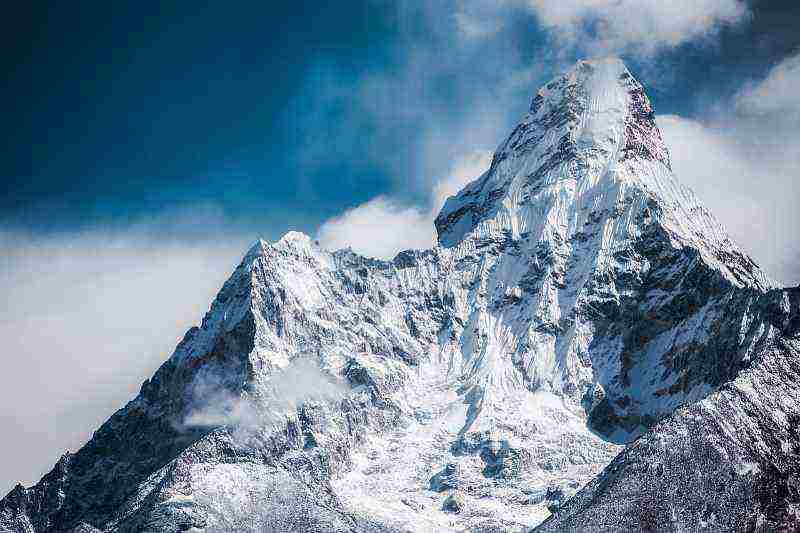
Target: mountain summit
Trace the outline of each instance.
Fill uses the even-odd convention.
[[[320,249],[305,235],[292,232],[274,244],[256,243],[218,294],[200,327],[191,330],[136,398],[110,418],[76,454],[66,454],[34,488],[17,487],[0,502],[0,527],[14,531],[525,531],[540,524],[543,531],[776,530],[793,520],[798,506],[800,393],[800,290],[776,288],[686,187],[676,180],[647,95],[620,59],[582,61],[538,91],[527,114],[496,152],[489,170],[447,201],[435,222],[440,242],[431,250],[402,252],[389,262]]]

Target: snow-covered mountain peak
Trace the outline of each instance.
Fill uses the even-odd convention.
[[[683,406],[704,398],[760,360],[775,340],[798,333],[798,294],[773,291],[756,265],[736,248],[698,199],[675,179],[645,91],[617,58],[581,62],[539,90],[528,113],[495,153],[490,170],[448,200],[436,221],[440,244],[429,250],[400,252],[391,262],[363,257],[350,250],[324,251],[307,235],[291,231],[275,242],[257,241],[221,289],[200,326],[189,330],[171,358],[142,387],[140,394],[102,426],[82,449],[66,458],[35,487],[16,489],[0,503],[0,528],[35,533],[46,531],[84,531],[87,524],[105,531],[426,531],[522,531],[536,524],[609,463],[620,448]],[[770,385],[744,386],[743,393],[769,389]]]
[[[489,170],[446,201],[435,223],[441,246],[458,250],[472,247],[486,240],[526,241],[533,244],[556,239],[564,243],[590,227],[605,227],[608,233],[600,251],[614,247],[639,233],[647,221],[657,221],[676,243],[695,248],[737,284],[773,285],[733,243],[719,223],[690,190],[681,184],[671,170],[668,150],[656,123],[653,109],[644,89],[617,57],[597,60],[580,61],[567,72],[543,86],[533,100],[530,110],[495,153]],[[743,258],[740,262],[727,261],[728,250]],[[741,269],[734,263],[748,263]]]
[[[657,160],[670,167],[668,152],[655,122],[652,107],[642,85],[634,78],[620,58],[613,57],[578,61],[569,71],[551,81],[538,91],[531,104],[530,113],[533,119],[544,119],[546,128],[552,129],[554,116],[558,125],[572,133],[571,140],[581,148],[592,150],[622,151],[622,158],[638,156]]]
[[[650,102],[643,88],[618,57],[579,62],[567,72],[543,86],[533,99],[530,110],[496,152],[489,170],[459,193],[448,199],[436,220],[439,243],[448,247],[458,244],[466,234],[487,222],[477,233],[505,231],[517,236],[526,224],[520,218],[541,194],[561,190],[573,197],[572,201],[558,203],[566,209],[576,200],[597,193],[613,197],[613,189],[625,181],[639,180],[640,188],[663,189],[662,195],[675,196],[676,185],[671,174],[668,152],[656,123]],[[586,209],[587,213],[594,207],[587,204]],[[537,220],[543,219],[537,214],[531,214]]]
[[[615,397],[613,422],[597,420],[599,431],[619,432],[616,438],[624,441],[692,394],[702,394],[703,389],[692,386],[676,395],[657,394],[658,379],[634,386],[619,370],[624,347],[607,345],[615,355],[608,359],[599,356],[595,332],[605,304],[621,305],[632,290],[644,299],[653,273],[688,267],[697,255],[720,291],[729,286],[769,287],[768,281],[752,261],[732,243],[723,229],[691,191],[681,185],[671,171],[667,149],[655,122],[653,110],[643,88],[618,58],[578,62],[572,69],[545,85],[536,95],[530,111],[496,152],[489,170],[447,201],[436,220],[440,246],[458,264],[481,265],[470,273],[474,287],[469,335],[481,337],[481,358],[472,359],[469,373],[485,413],[494,400],[502,403],[507,389],[545,390],[577,400],[596,393]],[[644,374],[655,372],[661,362],[642,360]],[[663,305],[653,292],[653,302],[640,301],[640,308]],[[474,314],[484,306],[497,323]],[[513,369],[495,354],[510,352]],[[668,346],[653,347],[654,353],[666,353]],[[591,401],[586,407],[600,417]],[[668,295],[674,286],[661,289]]]
[[[264,254],[266,249],[269,247],[270,243],[261,238],[259,238],[252,244],[246,253],[244,257],[244,261],[252,260]]]
[[[595,98],[607,105],[613,103],[614,93],[625,88],[620,82],[632,76],[622,60],[617,57],[608,57],[599,59],[580,60],[567,71],[557,76],[538,90],[531,106],[530,112],[536,112],[540,105],[546,101],[560,103],[565,96],[572,96],[585,95],[590,99]],[[565,88],[572,89],[565,93]],[[607,97],[613,95],[612,99]]]
[[[322,251],[314,240],[305,233],[297,231],[289,231],[273,243],[260,238],[253,244],[245,255],[243,262],[248,263],[259,257],[270,255],[272,253],[289,253],[314,254]]]
[[[273,242],[268,241],[262,238],[258,238],[248,249],[244,256],[243,261],[247,263],[256,258],[270,253],[270,250],[281,250],[286,251],[290,250],[303,251],[321,251],[317,242],[310,236],[300,231],[290,230],[277,240]]]

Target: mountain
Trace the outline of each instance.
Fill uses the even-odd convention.
[[[683,406],[627,447],[609,466],[536,531],[752,531],[791,532],[800,531],[800,319],[800,288],[786,291],[776,290],[755,299],[741,326],[741,335],[751,347],[750,364],[739,375],[698,402]]]
[[[29,531],[526,531],[538,525],[542,531],[776,530],[790,525],[798,505],[798,453],[800,320],[797,289],[779,289],[733,242],[691,191],[676,181],[645,90],[617,58],[582,61],[538,91],[527,114],[495,154],[489,170],[448,200],[436,220],[439,244],[431,250],[401,252],[391,261],[372,260],[347,250],[326,252],[303,234],[291,232],[275,243],[256,242],[217,296],[200,327],[192,328],[138,396],[101,426],[83,448],[60,459],[53,470],[32,488],[17,487],[0,502],[0,530]]]

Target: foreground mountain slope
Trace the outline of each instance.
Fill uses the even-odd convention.
[[[754,311],[758,313],[745,328],[748,335],[757,334],[771,339],[767,346],[753,353],[752,366],[701,401],[681,408],[628,447],[597,477],[540,527],[536,532],[575,531],[796,531],[800,528],[800,288],[782,291],[776,290],[760,298]]]
[[[0,504],[0,528],[30,532],[95,528],[104,531],[373,531],[522,530],[536,525],[611,462],[623,446],[645,432],[624,457],[682,406],[701,400],[753,369],[780,342],[793,342],[769,324],[773,315],[760,311],[776,289],[686,188],[676,181],[644,89],[617,58],[581,62],[540,90],[523,120],[496,152],[489,170],[446,203],[436,222],[440,242],[432,250],[403,252],[390,262],[363,258],[349,251],[325,252],[302,234],[290,233],[274,244],[257,243],[223,287],[199,328],[193,328],[136,398],[101,427],[79,452],[64,457],[36,487],[16,487]]]

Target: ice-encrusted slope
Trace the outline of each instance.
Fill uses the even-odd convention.
[[[679,184],[670,170],[668,153],[654,120],[653,112],[643,89],[617,58],[579,63],[570,72],[546,85],[534,99],[529,113],[498,150],[487,173],[448,200],[436,222],[441,244],[454,266],[449,278],[465,277],[480,288],[470,293],[471,303],[462,310],[469,337],[483,336],[489,345],[480,348],[479,358],[495,349],[504,350],[528,389],[547,389],[597,406],[596,429],[609,435],[618,430],[634,432],[672,410],[677,404],[700,396],[736,373],[736,351],[717,353],[708,336],[724,320],[726,300],[736,288],[765,289],[771,285],[758,268],[733,243],[692,192]],[[461,350],[473,348],[462,337]],[[471,259],[480,269],[468,266]]]
[[[647,96],[619,59],[582,61],[538,91],[529,112],[495,154],[490,170],[448,201],[436,221],[440,244],[432,250],[403,252],[390,262],[319,249],[307,236],[292,232],[276,243],[257,242],[221,290],[200,328],[193,328],[137,397],[111,418],[76,455],[66,455],[35,488],[16,487],[0,504],[0,526],[16,531],[68,531],[80,527],[112,531],[242,530],[261,531],[377,531],[520,530],[535,525],[603,469],[625,444],[683,405],[702,399],[747,369],[774,343],[757,308],[772,285],[688,190],[676,181]]]

